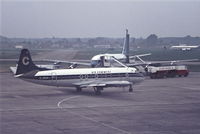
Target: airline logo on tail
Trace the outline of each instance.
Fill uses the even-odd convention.
[[[30,61],[28,60],[31,60],[27,57],[23,57],[22,61],[23,65],[27,66],[28,64],[29,66]]]

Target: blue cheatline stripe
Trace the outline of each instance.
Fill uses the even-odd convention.
[[[143,77],[143,75],[139,73],[112,73],[112,74],[110,73],[108,74],[91,74],[75,75],[60,75],[44,76],[35,76],[34,79],[41,80],[52,80],[52,78],[58,80],[73,79],[87,79],[102,78],[110,78],[125,77]],[[29,78],[31,79],[30,76]]]

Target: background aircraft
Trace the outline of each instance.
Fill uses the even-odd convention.
[[[172,49],[177,49],[185,51],[183,50],[189,50],[194,49],[200,47],[196,45],[191,45],[181,44],[183,45],[173,46],[169,47]]]
[[[113,57],[117,60],[118,60],[124,63],[130,63],[130,60],[133,59],[140,57],[151,55],[151,53],[149,53],[137,55],[130,56],[129,51],[129,36],[127,28],[126,31],[126,36],[124,42],[123,48],[121,53],[114,53],[116,54],[109,53],[99,54],[92,57],[90,61],[86,63],[87,62],[75,62],[71,61],[57,60],[44,59],[44,61],[54,62],[55,66],[57,64],[64,63],[71,64],[71,66],[69,67],[73,68],[77,66],[77,65],[81,65],[95,67],[101,67],[106,65],[107,63],[107,66],[110,66],[113,61],[113,60],[112,56]]]

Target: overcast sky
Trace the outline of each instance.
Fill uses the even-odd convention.
[[[125,31],[127,27],[132,37],[143,37],[145,38],[151,34],[156,34],[160,37],[184,36],[188,35],[195,36],[200,36],[200,0],[180,0],[176,1],[168,0],[153,0],[155,1],[149,0],[138,1],[134,0],[118,1],[111,0],[107,1],[101,1],[99,0],[94,2],[81,0],[77,1],[47,0],[35,0],[37,1],[29,0],[1,0],[1,35],[9,37],[43,38],[44,37],[64,37],[68,38],[73,37],[124,37]]]

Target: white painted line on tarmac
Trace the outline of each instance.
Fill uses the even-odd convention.
[[[96,120],[80,114],[79,113],[71,112],[68,110],[68,112],[72,114],[80,117],[91,121],[97,123],[101,125],[115,130],[120,132],[124,134],[131,134],[131,132],[126,131],[116,127],[103,123]]]
[[[71,96],[73,97],[66,98],[58,102],[57,105],[58,108],[62,108],[61,105],[63,102],[76,98],[81,97],[79,96]]]
[[[99,124],[106,127],[113,129],[125,134],[132,134],[130,132],[120,129],[116,127],[114,127],[112,126],[98,121],[88,117],[74,112],[70,112],[68,109],[67,111],[72,114],[80,117],[91,121]],[[79,96],[71,96],[73,97],[66,98],[62,100],[57,103],[57,107],[62,109],[63,108],[65,107],[61,107],[61,105],[62,103],[70,100],[76,98],[81,97]]]

